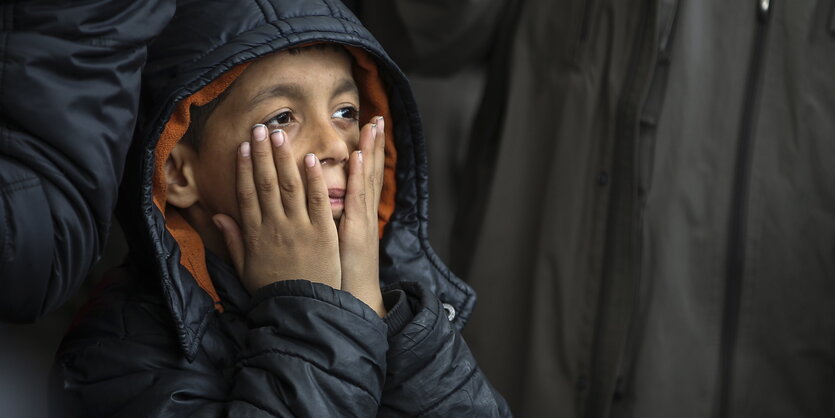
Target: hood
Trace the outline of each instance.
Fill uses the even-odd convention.
[[[117,213],[129,239],[133,264],[148,276],[159,279],[184,352],[190,359],[195,355],[205,328],[214,311],[223,311],[223,304],[206,269],[205,254],[199,237],[182,218],[164,215],[164,182],[160,181],[162,162],[188,127],[188,105],[208,102],[225,89],[252,60],[277,51],[313,43],[337,43],[346,46],[356,60],[354,75],[361,92],[362,121],[369,119],[373,113],[385,115],[387,123],[386,168],[380,212],[382,237],[380,245],[381,279],[384,285],[403,280],[418,282],[432,291],[456,313],[452,322],[460,328],[469,316],[475,302],[473,290],[449,271],[432,250],[428,241],[428,181],[426,155],[417,107],[406,79],[379,44],[342,3],[336,0],[252,0],[246,1],[198,0],[178,2],[176,14],[167,28],[151,45],[144,74],[138,126],[127,164]]]

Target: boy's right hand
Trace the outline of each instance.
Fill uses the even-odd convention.
[[[324,180],[320,163],[314,154],[305,155],[306,188],[291,151],[291,145],[283,131],[276,130],[268,134],[266,126],[260,124],[253,127],[251,141],[240,144],[237,157],[237,198],[239,206],[241,226],[230,216],[218,213],[212,219],[222,231],[230,256],[243,284],[250,293],[273,282],[291,279],[305,279],[326,284],[337,289],[341,287],[341,272],[337,231],[333,221],[327,187]]]

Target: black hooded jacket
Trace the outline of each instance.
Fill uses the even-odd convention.
[[[116,202],[117,191],[134,127],[139,99],[141,71],[146,59],[146,46],[150,39],[161,31],[174,13],[174,0],[99,0],[76,2],[48,1],[3,1],[0,5],[0,321],[30,322],[62,305],[81,284],[102,251]]]
[[[170,25],[150,47],[148,65],[144,75],[141,118],[129,159],[118,210],[131,246],[131,263],[107,276],[61,344],[51,380],[51,411],[53,416],[440,416],[510,416],[505,402],[488,383],[458,332],[472,311],[476,295],[444,266],[430,247],[427,238],[427,167],[420,122],[408,82],[376,41],[339,1],[246,0],[234,1],[181,1]],[[241,64],[272,52],[313,42],[331,42],[346,45],[373,58],[384,84],[397,155],[395,206],[380,241],[381,278],[388,315],[381,320],[369,307],[346,292],[304,280],[278,282],[261,289],[249,297],[229,265],[206,252],[205,262],[214,292],[207,291],[185,261],[187,252],[166,226],[165,217],[153,200],[155,152],[178,104]]]

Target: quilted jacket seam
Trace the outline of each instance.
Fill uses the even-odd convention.
[[[253,360],[273,354],[292,358],[308,364],[327,375],[349,384],[361,390],[370,397],[375,400],[375,403],[379,405],[379,399],[375,396],[367,389],[351,379],[347,377],[333,372],[300,354],[277,348],[272,348],[270,349],[262,350],[242,358],[238,361],[238,365],[244,365]]]
[[[426,408],[419,412],[416,416],[424,416],[443,403],[453,394],[459,391],[463,387],[467,385],[474,377],[478,371],[478,368],[473,368],[465,379],[461,383],[451,390],[440,399],[432,405]]]
[[[294,35],[300,33],[307,33],[311,31],[305,30],[301,31],[294,29],[290,21],[297,19],[313,17],[321,17],[338,20],[345,30],[341,32],[322,30],[316,30],[316,32],[329,34],[346,35],[348,32],[345,25],[345,21],[355,25],[358,23],[342,17],[324,15],[318,14],[316,15],[304,15],[294,16],[288,19],[278,19],[271,21],[266,21],[255,27],[269,25],[275,27],[279,32],[278,36],[268,38],[255,46],[244,49],[238,52],[239,53],[251,50],[260,46],[274,41],[281,38],[288,39],[288,35]],[[214,46],[192,60],[186,63],[191,64],[198,62],[218,49],[227,46],[227,44],[220,44]],[[284,23],[292,29],[286,32],[281,30],[276,23],[280,22]],[[255,28],[249,28],[235,35],[238,35],[248,32]],[[211,68],[200,75],[202,76],[210,72],[215,68]],[[262,16],[265,14],[262,9]],[[357,32],[353,31],[354,35]]]

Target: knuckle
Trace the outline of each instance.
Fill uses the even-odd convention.
[[[288,197],[291,197],[296,194],[298,190],[298,186],[292,182],[281,182],[279,185],[282,194]]]
[[[250,204],[255,202],[256,198],[256,194],[254,190],[250,189],[239,189],[237,192],[237,198],[240,203],[246,205]]]
[[[269,148],[263,147],[252,147],[252,152],[251,150],[252,155],[256,158],[260,158],[261,159],[270,157],[271,152]]]
[[[329,199],[327,195],[323,193],[315,191],[311,191],[309,197],[311,204],[319,206],[319,205],[323,205],[327,203],[329,204]]]
[[[314,238],[317,246],[321,248],[326,248],[332,246],[334,241],[333,238],[326,234],[317,234],[315,238]]]
[[[317,184],[321,182],[322,180],[322,176],[321,172],[317,172],[316,170],[312,170],[307,173],[307,183],[310,184]]]
[[[248,228],[247,238],[245,240],[245,245],[248,252],[251,252],[259,247],[260,240],[257,234],[252,233],[252,228]]]
[[[275,179],[269,177],[265,177],[260,179],[257,183],[258,191],[264,193],[269,193],[275,190]]]
[[[282,231],[278,229],[273,229],[270,233],[270,237],[273,243],[274,243],[280,247],[285,247],[290,246],[293,242],[293,240],[288,240],[286,235]]]
[[[285,146],[281,149],[276,151],[274,158],[280,165],[295,165],[294,158],[292,154],[286,151],[287,149],[285,142]]]

